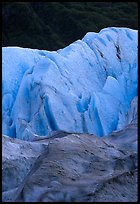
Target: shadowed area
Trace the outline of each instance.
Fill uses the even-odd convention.
[[[64,47],[68,45],[74,41],[78,39],[82,39],[85,34],[90,31],[99,32],[102,28],[115,26],[120,27],[128,27],[134,29],[138,29],[138,6],[137,2],[3,2],[2,7],[2,46],[16,46],[34,48],[39,49],[52,50],[56,50]]]

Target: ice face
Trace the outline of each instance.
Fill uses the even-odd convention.
[[[27,133],[31,132],[38,135],[48,135],[50,131],[61,130],[70,132],[87,133],[91,133],[100,136],[106,135],[114,130],[123,128],[126,123],[126,115],[132,100],[137,94],[137,66],[137,58],[138,34],[136,30],[125,28],[118,28],[112,27],[101,30],[99,33],[87,33],[84,38],[71,44],[66,48],[51,52],[47,51],[15,47],[6,47],[2,49],[2,107],[3,123],[2,128],[3,134],[18,138],[25,139]]]

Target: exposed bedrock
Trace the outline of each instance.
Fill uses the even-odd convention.
[[[94,135],[84,134],[75,134],[58,131],[54,131],[50,138],[46,138],[38,137],[37,140],[30,142],[25,141],[3,136],[3,161],[2,165],[3,169],[3,190],[2,197],[4,202],[20,201],[25,202],[70,202],[74,201],[99,202],[133,202],[137,201],[137,196],[138,194],[137,187],[137,126],[136,122],[128,125],[122,130],[114,132],[106,137],[101,138]]]

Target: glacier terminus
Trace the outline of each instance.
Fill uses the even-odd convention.
[[[73,133],[84,133],[95,134],[100,137],[107,135],[113,131],[122,129],[134,119],[135,115],[132,114],[131,105],[136,106],[134,102],[137,100],[138,66],[138,31],[133,29],[125,28],[110,27],[101,30],[99,33],[90,32],[86,34],[82,40],[78,40],[66,47],[55,51],[49,51],[25,48],[17,47],[2,47],[2,133],[11,137],[26,140],[30,140],[32,135],[47,136],[53,131],[61,130]]]

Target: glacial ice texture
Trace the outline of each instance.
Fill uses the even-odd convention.
[[[112,27],[101,30],[99,33],[88,32],[82,40],[78,40],[65,48],[57,51],[48,51],[14,47],[3,47],[2,51],[2,130],[3,134],[21,139],[30,140],[30,135],[33,134],[41,136],[48,135],[52,131],[62,130],[68,132],[87,133],[91,133],[101,137],[110,133],[115,130],[122,129],[126,124],[126,120],[131,122],[131,119],[127,120],[128,111],[130,107],[131,102],[137,94],[137,88],[138,76],[137,72],[138,66],[137,58],[138,40],[138,31],[127,28],[121,28]]]

